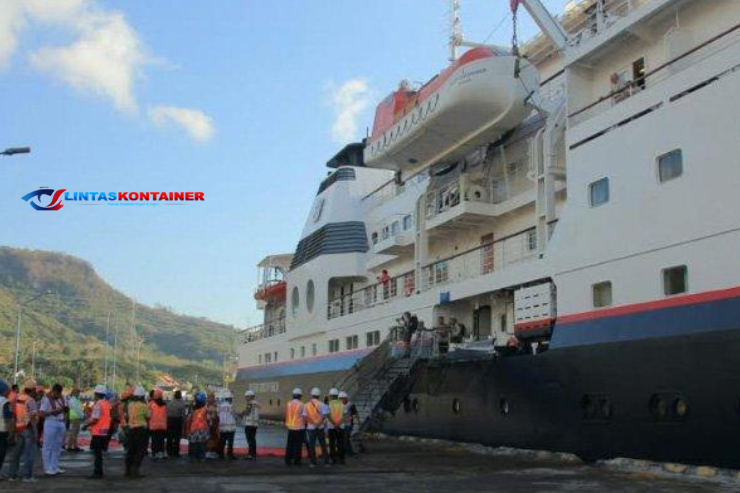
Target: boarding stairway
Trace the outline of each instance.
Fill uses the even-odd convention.
[[[412,340],[411,346],[407,351],[403,338],[406,329],[402,326],[393,327],[386,338],[370,353],[353,366],[334,386],[349,393],[357,409],[359,426],[354,431],[363,432],[376,427],[391,413],[399,408],[410,392],[413,382],[413,369],[421,361],[436,355],[435,331],[425,330],[422,323]]]

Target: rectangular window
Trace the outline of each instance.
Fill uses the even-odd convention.
[[[329,353],[334,353],[339,351],[339,339],[332,339],[334,340],[329,340]]]
[[[271,363],[271,355],[270,353],[266,353],[264,359],[265,363],[267,364]]]
[[[391,226],[391,233],[393,236],[397,235],[400,231],[400,224],[398,221],[394,221]]]
[[[390,234],[390,230],[388,226],[384,226],[381,233],[382,240],[385,240],[389,238]]]
[[[312,345],[312,356],[316,356],[318,351],[317,349],[317,345],[318,344],[314,343]]]
[[[645,58],[640,58],[633,62],[632,69],[632,75],[634,83],[634,91],[636,92],[645,89],[646,85],[645,77],[647,72]]]
[[[301,346],[300,349],[300,356],[301,358],[305,358],[306,354],[305,346]]]
[[[663,270],[663,282],[664,294],[668,296],[686,293],[688,290],[687,267],[685,265],[668,268]]]
[[[356,335],[352,335],[354,336],[350,336],[346,337],[346,349],[348,350],[352,350],[357,349],[359,344],[358,341],[358,336]]]
[[[603,282],[597,283],[592,286],[593,296],[593,306],[596,308],[600,308],[607,307],[612,305],[612,285],[611,281],[605,281]]]
[[[366,333],[366,346],[368,347],[372,347],[376,346],[380,344],[380,331],[374,331]]]
[[[403,228],[406,232],[406,230],[410,230],[412,226],[412,216],[410,215],[406,215],[403,219]]]
[[[537,248],[537,234],[536,230],[531,230],[526,233],[526,246],[529,252],[534,252]]]
[[[277,362],[278,360],[278,353],[276,352],[274,352],[273,357],[273,362]]]
[[[260,355],[262,354],[258,355],[258,363],[261,364],[262,364],[262,355]]]
[[[295,359],[295,350],[296,349],[292,348],[290,350],[290,360]]]
[[[594,182],[589,185],[589,198],[591,207],[595,207],[608,203],[610,198],[609,187],[609,178],[603,178]]]
[[[683,172],[683,165],[682,150],[678,149],[662,155],[657,158],[659,180],[661,183],[680,177]]]
[[[371,235],[371,241],[373,245],[377,244],[378,242],[378,234],[377,232],[373,232]]]

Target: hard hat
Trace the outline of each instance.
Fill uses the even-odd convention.
[[[163,394],[162,390],[158,389],[155,389],[153,393],[153,399],[157,400],[163,398]]]
[[[311,391],[311,396],[314,397],[319,397],[321,396],[321,392],[319,388],[318,387],[314,387]]]
[[[348,394],[345,392],[343,391],[339,393],[338,396],[340,399],[344,398],[348,398]]]
[[[329,395],[332,396],[337,396],[339,395],[339,391],[335,388],[333,388],[329,391]]]
[[[244,395],[247,397],[253,397],[255,396],[255,392],[251,390],[247,390]]]
[[[144,388],[142,386],[138,386],[134,389],[133,394],[133,396],[136,397],[144,397],[146,396],[146,392]]]
[[[197,391],[194,396],[194,399],[196,403],[202,404],[206,402],[207,396],[205,392],[201,391]]]
[[[94,391],[95,394],[107,395],[107,388],[106,386],[102,384],[99,384],[95,386]]]
[[[22,388],[25,389],[35,389],[37,384],[36,385],[36,381],[32,379],[27,379],[23,384]]]
[[[293,395],[302,395],[303,393],[301,389],[299,388],[294,388],[292,392]]]

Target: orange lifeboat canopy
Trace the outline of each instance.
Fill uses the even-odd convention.
[[[254,296],[257,301],[286,301],[287,284],[286,281],[280,281],[268,285],[257,290]]]

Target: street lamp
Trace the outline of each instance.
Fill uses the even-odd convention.
[[[15,350],[14,377],[14,383],[18,383],[19,367],[20,342],[21,334],[21,329],[22,311],[23,307],[35,300],[52,293],[48,290],[47,292],[41,293],[25,301],[26,302],[19,303],[18,308],[17,329],[16,333]]]
[[[31,152],[31,148],[29,147],[15,147],[13,148],[8,148],[0,153],[0,155],[8,156],[12,156],[18,154],[27,154]]]

